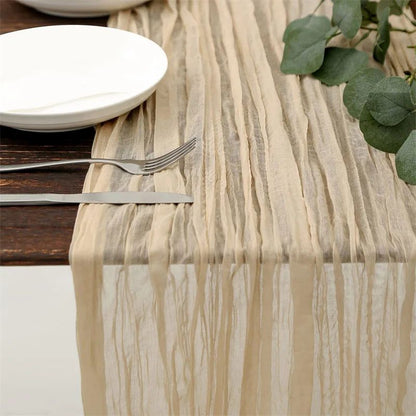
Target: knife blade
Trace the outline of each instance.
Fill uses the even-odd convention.
[[[174,193],[162,192],[97,192],[95,193],[69,194],[0,194],[0,206],[45,205],[68,204],[78,204],[82,203],[91,204],[170,204],[193,203],[193,198],[187,195]]]

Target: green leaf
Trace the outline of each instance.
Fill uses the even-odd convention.
[[[384,126],[377,122],[372,116],[366,104],[363,109],[360,116],[360,128],[364,135],[364,137],[368,144],[380,150],[390,153],[396,153],[414,128],[416,124],[416,117],[415,113],[410,113],[402,122],[397,125],[392,127]]]
[[[338,26],[345,37],[351,39],[355,36],[359,29],[361,25],[362,20],[361,5],[361,0],[334,0],[333,9],[333,23]]]
[[[386,8],[390,9],[389,13],[391,14],[400,15],[403,13],[403,9],[409,4],[410,0],[380,0],[380,1],[379,5],[380,11]]]
[[[369,93],[373,90],[375,86],[385,75],[380,70],[372,68],[367,68],[360,71],[350,80],[345,88],[343,96],[343,101],[349,112],[354,118],[359,118],[362,110],[367,100]]]
[[[385,126],[395,126],[405,119],[411,112],[415,110],[415,107],[411,100],[410,91],[410,87],[405,80],[399,77],[389,77],[382,80],[375,86],[373,91],[368,95],[367,106],[372,116],[376,121]]]
[[[326,42],[333,32],[329,19],[323,16],[316,16],[310,15],[306,17],[292,21],[286,29],[283,38],[285,45],[283,59],[281,65],[281,71],[287,74],[309,74],[319,69],[322,64],[324,58]]]
[[[416,105],[416,81],[413,81],[410,87],[410,94],[411,100],[414,105]]]
[[[367,25],[373,23],[378,23],[377,12],[378,3],[373,1],[365,1],[367,2],[362,2],[361,6],[362,18],[362,25]]]
[[[390,44],[390,26],[388,20],[390,12],[390,8],[385,8],[378,14],[379,24],[378,22],[376,43],[373,52],[373,56],[376,61],[382,64],[384,63],[385,58],[388,48]]]
[[[412,185],[416,185],[416,130],[413,130],[402,146],[400,148],[396,155],[395,163],[397,172],[399,177],[406,182]]]
[[[338,85],[349,80],[359,71],[368,65],[368,57],[366,53],[352,49],[334,47],[330,47],[325,50],[324,62],[320,69],[312,74],[323,83],[327,85]]]

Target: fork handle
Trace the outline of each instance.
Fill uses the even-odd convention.
[[[10,165],[0,165],[0,173],[20,171],[45,167],[61,166],[64,165],[84,163],[103,163],[117,165],[117,163],[110,159],[106,159],[91,158],[87,159],[74,159],[55,161],[42,162],[22,164]]]

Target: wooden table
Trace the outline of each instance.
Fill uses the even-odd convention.
[[[77,211],[77,206],[32,206],[27,207],[4,207],[0,209],[0,265],[17,265],[68,264],[68,252]],[[9,164],[69,158],[89,157],[95,130],[91,128],[72,132],[58,133],[40,133],[24,132],[8,128],[0,127],[0,164]],[[45,169],[28,172],[1,174],[0,179],[1,193],[8,193],[81,192],[87,166],[73,166]],[[40,26],[63,24],[88,24],[106,26],[107,17],[91,19],[68,19],[45,15],[11,0],[0,0],[0,32],[5,33],[21,29]]]

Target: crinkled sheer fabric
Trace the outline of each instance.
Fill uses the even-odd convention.
[[[289,21],[309,13],[316,4],[308,0],[155,0],[143,6],[111,16],[108,24],[152,38],[166,50],[170,68],[156,92],[145,104],[128,114],[98,126],[92,154],[96,157],[142,158],[162,154],[194,136],[199,140],[195,151],[169,169],[148,177],[132,176],[110,165],[91,165],[83,191],[171,191],[194,195],[194,205],[123,206],[85,205],[79,208],[71,249],[71,258],[77,303],[77,329],[85,414],[109,415],[342,414],[416,414],[416,315],[415,292],[416,235],[416,187],[408,186],[395,176],[394,157],[366,146],[357,122],[349,116],[342,102],[343,87],[327,88],[311,77],[284,76],[279,70],[283,51],[282,34]],[[408,34],[394,33],[386,67],[390,74],[399,74],[416,64],[408,45],[415,42]],[[323,12],[330,13],[331,2],[326,2]],[[403,17],[399,24],[410,25]]]

